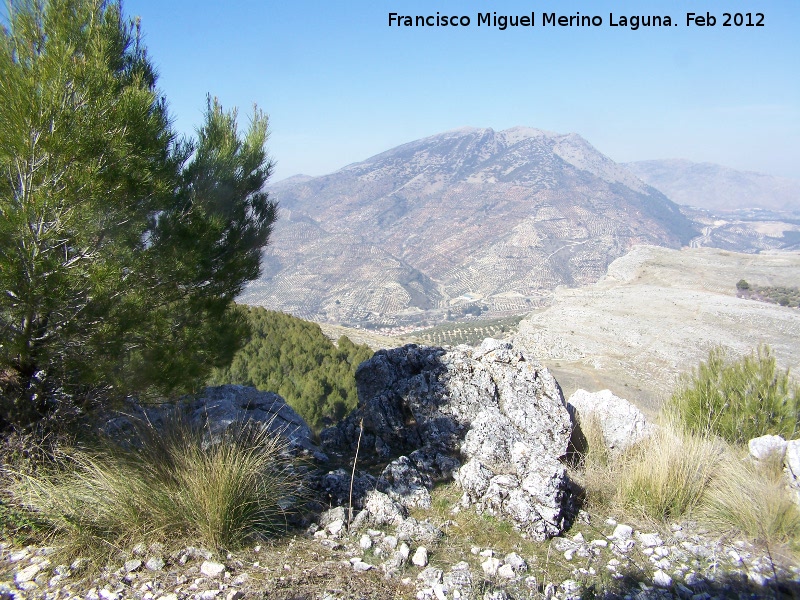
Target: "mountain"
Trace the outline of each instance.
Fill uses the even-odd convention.
[[[800,211],[800,180],[779,177],[753,172],[740,171],[710,163],[697,163],[680,159],[668,160],[654,160],[626,163],[625,166],[643,181],[657,189],[678,204],[718,211],[727,211],[756,208],[777,211]]]
[[[326,176],[283,181],[271,189],[282,210],[269,247],[264,256],[264,275],[246,289],[239,301],[284,310],[305,318],[339,323],[396,325],[407,321],[440,320],[449,312],[488,310],[494,313],[527,310],[541,304],[557,285],[575,286],[594,282],[604,274],[609,263],[636,244],[652,244],[678,248],[698,234],[676,205],[575,134],[565,135],[519,127],[502,131],[470,128],[455,130],[408,143]]]

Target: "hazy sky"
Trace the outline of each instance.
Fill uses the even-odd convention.
[[[244,118],[255,102],[271,116],[270,152],[277,162],[276,180],[298,173],[321,175],[408,141],[462,126],[506,128],[519,124],[563,133],[577,132],[616,161],[678,157],[800,178],[800,2],[794,0],[513,1],[509,0],[457,1],[355,0],[347,1],[125,0],[124,9],[129,16],[140,15],[146,44],[160,74],[160,87],[168,98],[178,131],[191,133],[200,122],[207,92],[219,98],[225,107],[238,106]],[[473,21],[469,27],[389,28],[388,13],[434,15],[467,15]],[[601,27],[541,27],[541,13],[599,15],[604,21]],[[621,15],[668,14],[678,26],[655,28],[610,27],[609,12],[617,22]],[[535,11],[535,26],[501,29],[477,25],[478,12],[496,12],[500,15],[527,15]],[[763,12],[765,27],[722,27],[723,12]],[[686,12],[716,15],[715,27],[686,27]]]

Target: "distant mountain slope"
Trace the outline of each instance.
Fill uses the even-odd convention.
[[[753,172],[745,172],[710,163],[697,163],[680,159],[668,160],[655,160],[626,163],[625,166],[644,182],[657,189],[678,204],[719,211],[754,208],[782,211],[800,211],[800,180],[784,178]]]
[[[498,132],[488,129],[459,129],[408,143],[323,177],[282,182],[272,189],[283,210],[270,248],[266,251],[264,277],[248,287],[241,301],[290,311],[305,318],[343,323],[395,323],[418,316],[420,311],[443,311],[465,304],[480,304],[497,313],[532,308],[558,285],[578,285],[594,282],[604,274],[608,264],[635,244],[646,243],[674,247],[685,245],[698,233],[673,202],[597,151],[584,138],[520,127]]]
[[[738,355],[746,355],[763,343],[771,345],[782,368],[790,367],[795,375],[800,367],[800,310],[737,297],[736,283],[742,278],[754,285],[794,287],[800,272],[800,253],[783,252],[744,254],[709,248],[684,248],[679,251],[649,246],[639,246],[610,265],[606,276],[594,285],[578,289],[558,289],[551,307],[528,315],[520,324],[515,340],[550,367],[567,395],[579,387],[595,390],[607,388],[631,400],[651,415],[657,413],[661,402],[671,394],[678,375],[697,366],[713,346],[723,345]]]

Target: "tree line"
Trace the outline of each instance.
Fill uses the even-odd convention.
[[[373,352],[368,346],[354,343],[343,334],[335,344],[326,337],[318,325],[286,314],[257,307],[239,306],[239,310],[246,318],[251,330],[249,341],[234,357],[230,366],[215,370],[208,382],[213,385],[230,383],[253,386],[264,391],[272,391],[280,395],[316,430],[340,420],[357,405],[357,395],[354,376],[358,364],[372,357]]]

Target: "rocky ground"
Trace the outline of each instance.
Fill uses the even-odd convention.
[[[261,423],[286,437],[287,446],[318,466],[307,473],[308,502],[291,521],[302,524],[267,542],[230,554],[194,547],[171,548],[119,539],[103,558],[84,559],[59,549],[0,544],[0,600],[19,598],[110,600],[240,599],[325,600],[404,598],[426,600],[553,598],[800,598],[800,566],[787,549],[755,546],[744,540],[716,534],[693,522],[619,522],[620,514],[599,514],[585,499],[569,465],[568,451],[585,413],[595,413],[610,455],[650,434],[652,427],[634,406],[609,392],[577,393],[566,401],[554,377],[530,355],[511,343],[487,339],[479,348],[435,348],[411,346],[377,353],[357,369],[359,407],[336,426],[321,433],[319,447],[302,419],[277,395],[240,386],[209,388],[180,406],[208,432],[211,445],[221,429],[237,422]],[[800,443],[768,436],[751,441],[750,451],[755,460],[774,456],[776,447],[792,475],[789,485],[800,483]],[[122,416],[106,423],[107,435],[129,440],[130,424]],[[143,409],[153,426],[176,407],[162,406]],[[341,467],[356,457],[358,470]]]
[[[513,531],[492,546],[473,544],[459,531],[458,518],[432,523],[441,536],[423,541],[404,535],[401,528],[364,528],[347,532],[344,511],[333,510],[306,531],[233,554],[221,555],[194,546],[169,553],[162,546],[138,544],[119,552],[100,570],[88,570],[89,562],[79,558],[65,563],[56,548],[14,547],[0,543],[0,599],[23,598],[110,600],[129,598],[145,600],[195,600],[259,598],[281,600],[337,600],[364,598],[454,599],[571,598],[675,598],[705,600],[717,598],[800,598],[800,567],[784,556],[740,541],[716,537],[693,523],[674,523],[667,531],[633,527],[610,518],[598,523],[585,517],[564,536],[533,545]]]
[[[514,341],[547,366],[559,381],[566,395],[579,388],[597,390],[606,388],[634,403],[649,416],[655,416],[664,400],[670,396],[679,376],[697,366],[714,346],[723,345],[738,357],[749,354],[760,344],[770,344],[781,367],[797,372],[800,365],[800,310],[736,297],[736,283],[742,278],[755,285],[796,287],[800,270],[800,252],[741,254],[710,248],[686,248],[679,250],[649,246],[637,246],[609,266],[606,276],[595,285],[577,288],[559,288],[550,307],[530,314],[521,323]]]

